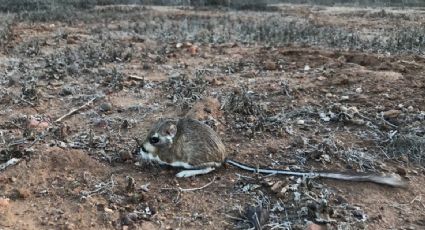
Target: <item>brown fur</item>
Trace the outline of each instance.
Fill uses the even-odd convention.
[[[172,143],[158,143],[157,145],[153,144],[156,148],[156,151],[152,153],[154,157],[158,156],[163,161],[167,163],[180,162],[187,163],[195,167],[219,166],[223,163],[226,157],[225,147],[221,140],[211,128],[202,122],[189,118],[182,118],[177,121],[169,119],[165,120],[161,120],[157,122],[149,133],[145,143],[149,142],[149,139],[156,133],[163,137],[167,135],[167,131],[174,125],[176,126],[177,130]]]

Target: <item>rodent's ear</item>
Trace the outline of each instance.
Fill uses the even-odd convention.
[[[165,131],[166,135],[173,137],[176,135],[177,131],[176,125],[174,124],[169,124],[169,125],[166,129]]]

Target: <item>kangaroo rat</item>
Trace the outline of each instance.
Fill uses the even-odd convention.
[[[177,120],[169,119],[161,119],[155,123],[149,132],[138,153],[139,158],[175,167],[180,167],[185,169],[176,174],[177,177],[188,177],[208,173],[219,167],[224,163],[228,163],[241,169],[257,173],[270,174],[279,174],[305,177],[310,178],[318,177],[352,181],[364,181],[393,186],[404,186],[405,182],[401,179],[394,176],[383,176],[372,174],[350,173],[328,172],[300,172],[285,170],[263,169],[254,167],[228,159],[226,154],[225,147],[218,135],[208,126],[200,121],[189,118],[182,118]]]

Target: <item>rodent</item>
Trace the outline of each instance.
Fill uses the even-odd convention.
[[[265,169],[253,167],[227,158],[226,150],[224,145],[216,132],[207,125],[197,120],[188,117],[184,117],[179,119],[160,119],[153,125],[142,144],[137,154],[141,160],[153,161],[158,163],[185,169],[176,174],[177,177],[188,177],[208,173],[212,171],[226,163],[251,172],[266,174],[279,174],[304,177],[309,178],[315,178],[319,177],[351,181],[363,181],[370,182],[398,187],[404,187],[407,183],[399,177],[395,176],[385,176],[374,174],[353,173],[331,172],[301,172],[286,170]]]

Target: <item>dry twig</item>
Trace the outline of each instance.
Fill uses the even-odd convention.
[[[98,98],[96,97],[94,97],[94,98],[90,100],[81,106],[72,110],[66,114],[55,120],[55,122],[59,122],[75,113],[83,109],[89,105]]]
[[[20,162],[22,160],[19,158],[12,158],[7,161],[7,162],[0,164],[0,171],[4,170],[5,169],[10,166],[14,165]]]
[[[215,180],[216,178],[214,177],[211,181],[204,185],[200,187],[194,188],[183,188],[179,187],[175,188],[161,188],[161,190],[178,190],[180,192],[187,192],[192,191],[201,190],[207,187],[212,184]]]
[[[179,190],[183,192],[193,191],[200,190],[201,190],[205,188],[212,184],[215,180],[215,176],[210,182],[201,187],[195,188],[186,188],[188,189],[180,188],[179,186]]]

